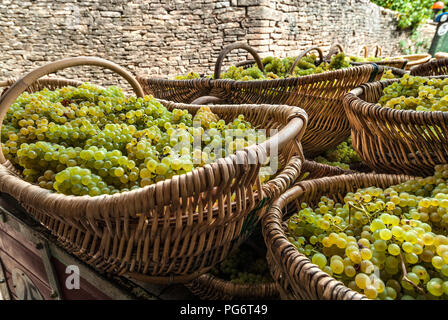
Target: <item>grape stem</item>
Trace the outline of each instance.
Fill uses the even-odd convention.
[[[400,256],[401,263],[403,274],[403,280],[409,283],[410,284],[426,297],[427,300],[429,300],[429,298],[424,289],[417,285],[413,282],[407,277],[407,272],[405,263],[402,255],[400,251],[399,257]]]
[[[365,214],[369,220],[369,223],[371,223],[371,215],[369,213],[362,204],[363,203],[358,203],[362,206],[360,207],[359,207],[349,203],[349,206],[351,206],[356,209],[365,213]],[[349,212],[349,223],[350,225],[351,218],[350,209]],[[372,215],[377,214],[377,213],[382,210],[378,210],[380,211],[373,212]]]
[[[343,229],[337,225],[332,221],[332,225],[338,229],[339,231],[343,232],[349,227],[347,226]]]

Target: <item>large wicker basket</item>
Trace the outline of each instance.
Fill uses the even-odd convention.
[[[396,57],[398,59],[404,59],[409,61],[406,65],[405,70],[409,70],[420,65],[424,64],[428,62],[433,58],[430,54],[414,54],[410,55],[407,55]]]
[[[263,235],[268,249],[267,259],[272,276],[278,284],[282,299],[289,300],[353,300],[368,299],[363,295],[348,288],[341,282],[328,275],[311,262],[308,257],[300,253],[294,245],[289,242],[286,235],[287,227],[286,221],[290,214],[295,213],[300,202],[305,202],[310,205],[317,205],[321,196],[326,196],[336,201],[342,201],[346,193],[353,192],[358,188],[376,186],[384,188],[408,180],[412,177],[402,175],[370,174],[352,174],[321,178],[300,182],[280,196],[273,204],[262,220]]]
[[[253,284],[238,284],[218,278],[210,274],[204,274],[188,284],[188,288],[197,296],[205,300],[235,300],[239,299],[248,300],[271,300],[279,298],[279,291],[276,282]],[[353,173],[353,171],[344,170],[340,168],[318,163],[313,161],[305,160],[302,167],[300,175],[297,180],[302,180],[313,179],[318,177],[331,176]]]
[[[12,195],[22,206],[55,234],[65,248],[99,270],[120,275],[125,274],[140,280],[156,283],[177,282],[188,282],[203,273],[225,258],[230,250],[239,244],[267,206],[274,197],[287,189],[298,176],[303,159],[300,142],[307,120],[306,113],[299,108],[281,105],[217,105],[210,109],[227,122],[241,113],[257,127],[267,129],[274,128],[279,130],[278,134],[272,136],[264,143],[251,146],[230,156],[196,169],[191,172],[135,190],[114,195],[88,196],[69,196],[55,193],[23,181],[10,162],[0,152],[0,191]],[[42,76],[69,67],[81,65],[98,65],[113,70],[127,79],[138,96],[144,95],[138,82],[121,67],[106,60],[92,57],[80,57],[60,60],[36,69],[12,85],[0,99],[0,118],[2,122],[9,107],[24,90],[36,91],[44,87],[55,88],[67,85],[77,85],[74,81],[49,79],[37,80]],[[266,184],[260,185],[258,175],[262,160],[266,159],[274,148],[278,148],[280,171]],[[194,113],[200,106],[159,101],[169,109],[182,108]]]
[[[401,61],[398,62],[394,61],[389,65],[380,61],[378,62],[350,62],[350,64],[354,65],[373,64],[380,65],[384,67],[384,71],[391,70],[393,74],[396,78],[399,78],[408,73],[409,73],[409,71],[405,71],[402,67],[404,61],[399,60]],[[336,44],[330,48],[328,53],[325,57],[325,60],[328,61],[330,60],[332,56],[340,52],[344,53],[344,49],[343,48],[340,44]],[[365,56],[367,59],[367,47],[365,46],[364,45],[363,50],[365,50]],[[377,47],[377,53],[378,51],[378,47]]]
[[[406,68],[409,61],[409,60],[403,57],[393,57],[391,58],[382,58],[384,59],[380,61],[370,62],[354,62],[351,64],[356,65],[360,65],[365,64],[374,63],[378,65],[396,68],[400,69],[404,69]],[[375,49],[374,57],[378,57],[381,58],[382,52],[382,48],[377,45],[376,44]],[[368,58],[368,55],[367,46],[363,46],[361,52],[363,52],[364,58]]]
[[[398,110],[380,107],[376,103],[382,95],[383,89],[389,85],[399,80],[388,80],[363,85],[353,90],[344,97],[344,105],[351,126],[353,147],[365,163],[373,170],[380,172],[415,174],[423,174],[432,175],[435,165],[448,163],[448,136],[446,135],[448,123],[448,114],[444,112],[428,112],[408,110]]]
[[[448,58],[443,58],[445,59],[439,59],[428,62],[414,67],[410,70],[411,75],[416,76],[429,76],[448,75]]]
[[[210,273],[207,273],[193,280],[193,281],[186,285],[194,295],[203,300],[275,300],[279,299],[279,292],[277,288],[277,284],[273,281],[269,282],[249,284],[243,284],[237,283],[215,276]],[[263,238],[260,231],[259,225],[257,225],[257,230],[252,234],[250,238],[242,244],[242,247],[246,246],[245,250],[252,250],[258,258],[265,258],[266,253],[266,249]]]
[[[247,45],[237,45],[224,48],[218,59],[215,69],[215,80],[204,79],[188,80],[169,80],[137,77],[146,93],[152,94],[157,98],[161,98],[176,102],[197,103],[200,95],[217,97],[222,103],[241,104],[284,104],[301,107],[307,112],[309,119],[307,130],[302,140],[302,144],[305,156],[311,158],[333,147],[348,138],[350,131],[349,124],[343,108],[342,101],[343,95],[359,85],[381,77],[383,69],[371,64],[307,76],[273,80],[251,81],[237,81],[225,79],[219,79],[222,61],[226,53],[234,49],[240,48],[247,49]],[[258,56],[251,51],[253,55]]]

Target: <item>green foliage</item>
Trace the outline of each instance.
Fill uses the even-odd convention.
[[[370,0],[374,3],[385,8],[393,10],[399,12],[399,19],[398,26],[402,29],[410,28],[415,29],[419,24],[432,16],[432,4],[436,1],[432,0]]]
[[[431,38],[422,38],[421,33],[416,30],[414,30],[412,34],[409,39],[409,40],[402,39],[399,43],[399,45],[403,54],[408,55],[424,53],[427,53],[430,47],[431,43]]]

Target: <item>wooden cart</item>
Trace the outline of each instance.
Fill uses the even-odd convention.
[[[0,192],[0,294],[2,299],[23,300],[102,300],[157,299],[161,300],[184,299],[197,299],[182,285],[153,285],[139,282],[123,277],[111,277],[97,272],[57,245],[57,240],[49,232],[29,215],[25,211],[13,198],[6,194]]]

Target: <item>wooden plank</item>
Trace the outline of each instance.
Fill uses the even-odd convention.
[[[23,232],[19,232],[8,224],[6,223],[0,223],[0,231],[1,231],[17,241],[17,242],[21,243],[26,244],[28,250],[37,256],[40,256],[41,253],[31,241],[25,237]]]
[[[0,223],[0,233],[2,233],[16,240],[16,242],[21,243],[27,247],[28,251],[32,252],[32,253],[37,256],[41,256],[40,255],[39,249],[36,248],[36,245],[31,242],[26,238],[23,235],[23,233],[20,233],[10,227],[8,224],[4,223]]]
[[[11,237],[2,231],[0,231],[1,250],[7,254],[12,257],[22,266],[31,272],[43,282],[49,286],[48,279],[44,265],[41,256],[36,255],[33,251],[29,250],[29,247],[34,247],[33,243],[28,241],[24,243],[19,243],[16,239]]]
[[[157,299],[158,294],[154,288],[141,285],[127,279],[115,277],[112,279],[99,273],[81,261],[73,255],[64,250],[58,245],[56,240],[47,229],[33,219],[17,204],[16,200],[4,193],[0,193],[0,228],[11,237],[26,244],[31,243],[29,249],[39,256],[40,252],[35,245],[39,243],[43,244],[48,241],[49,247],[55,266],[59,263],[57,274],[62,289],[66,291],[65,284],[65,280],[68,275],[65,274],[65,266],[70,265],[75,265],[79,266],[81,278],[81,288],[86,292],[79,292],[74,294],[73,292],[66,292],[62,294],[62,298],[67,299],[134,299],[137,297],[141,299]],[[51,287],[47,284],[48,289]],[[16,264],[20,264],[18,260]]]
[[[46,299],[50,299],[51,289],[47,285],[47,284],[43,282],[31,272],[25,268],[17,261],[12,257],[7,254],[3,251],[0,251],[0,258],[3,264],[5,270],[10,274],[8,280],[8,284],[10,291],[14,293],[14,289],[11,275],[13,270],[17,268],[23,271],[32,281],[42,296]]]
[[[6,277],[9,290],[10,295],[10,299],[13,300],[18,300],[17,295],[16,296],[14,288],[13,286],[12,275],[9,271],[5,269],[5,277]]]
[[[62,294],[62,298],[66,300],[111,300],[111,298],[84,279],[81,272],[80,277],[80,289],[68,289],[65,283],[69,274],[66,273],[66,266],[58,260],[53,258],[52,261],[56,271],[61,286]]]

